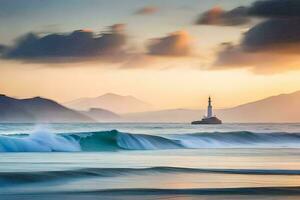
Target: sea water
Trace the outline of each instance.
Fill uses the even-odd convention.
[[[0,124],[0,199],[18,199],[33,200],[48,199],[52,200],[63,199],[176,199],[300,199],[300,124],[245,124],[198,125],[170,123],[143,124],[139,123],[112,123],[82,124]]]

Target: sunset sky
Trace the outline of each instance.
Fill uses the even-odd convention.
[[[229,107],[274,95],[300,90],[300,3],[291,4],[292,0],[270,0],[258,2],[254,0],[155,0],[53,0],[49,1],[35,0],[0,0],[0,76],[0,93],[20,98],[40,96],[64,102],[83,97],[96,97],[108,92],[123,95],[132,95],[154,105],[157,109],[176,108],[202,108],[206,106],[207,96],[212,95],[215,107],[220,108]]]

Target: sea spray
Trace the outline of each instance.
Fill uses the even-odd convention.
[[[37,125],[34,131],[28,135],[21,134],[19,138],[17,135],[11,136],[0,136],[0,151],[5,152],[49,152],[58,151],[62,152],[81,151],[80,146],[78,142],[72,137],[64,137],[60,135],[52,134],[49,129],[46,125]]]

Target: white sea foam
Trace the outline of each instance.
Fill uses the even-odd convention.
[[[37,126],[34,131],[30,134],[26,136],[22,136],[18,137],[14,136],[0,136],[0,151],[5,152],[41,152],[62,151],[80,151],[80,145],[75,139],[71,138],[67,138],[56,134],[52,134],[46,126]]]

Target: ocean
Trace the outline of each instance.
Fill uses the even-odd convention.
[[[165,199],[180,200],[201,199],[205,200],[222,199],[300,199],[300,124],[233,124],[211,125],[192,125],[185,123],[110,123],[38,124],[19,124],[1,123],[0,128],[0,200],[49,200],[68,199],[77,200],[86,199],[90,200],[101,199]]]

